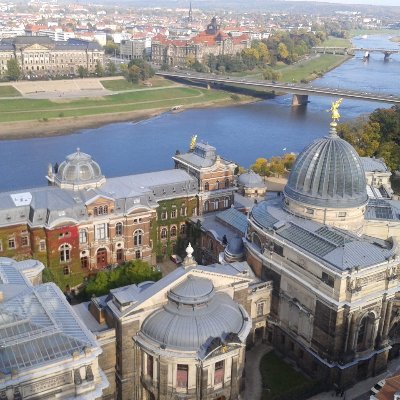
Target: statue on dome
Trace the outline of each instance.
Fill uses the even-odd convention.
[[[191,139],[190,146],[190,150],[193,151],[196,145],[197,139],[197,135],[193,135]]]
[[[338,109],[343,100],[343,98],[341,98],[334,102],[333,101],[329,111],[331,111],[332,124],[337,125],[337,121],[340,119],[340,115]]]

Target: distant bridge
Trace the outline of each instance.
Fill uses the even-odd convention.
[[[360,51],[371,53],[380,53],[384,54],[384,58],[387,59],[393,54],[400,54],[400,48],[396,49],[372,48],[350,47],[337,47],[331,46],[325,47],[319,46],[321,47],[313,47],[312,50],[314,53],[331,54],[343,54],[354,55],[355,52]]]
[[[291,93],[293,95],[292,104],[294,106],[304,105],[308,103],[308,96],[312,95],[321,96],[332,96],[345,98],[379,102],[394,104],[400,104],[400,96],[389,94],[379,94],[338,88],[320,87],[314,86],[310,84],[285,83],[263,80],[253,80],[246,78],[240,78],[210,74],[204,74],[191,72],[186,73],[182,72],[158,71],[157,75],[174,80],[190,82],[203,83],[210,87],[218,88],[218,85],[224,84],[233,85],[238,85],[248,87],[255,87],[269,89],[275,94],[275,92]]]

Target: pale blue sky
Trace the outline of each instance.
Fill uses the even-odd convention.
[[[400,6],[400,1],[398,0],[318,0],[318,2],[343,3],[341,4],[366,4],[380,6],[378,5],[385,6]],[[290,0],[293,1],[311,1],[315,2],[315,0]]]

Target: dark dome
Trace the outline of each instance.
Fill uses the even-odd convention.
[[[330,135],[316,140],[304,149],[297,158],[290,174],[284,193],[287,198],[299,201],[310,205],[331,208],[346,208],[362,206],[367,203],[368,198],[366,190],[366,184],[365,175],[361,160],[354,148],[347,142],[337,136],[333,128]]]
[[[248,333],[249,318],[245,310],[236,303],[226,293],[216,293],[211,280],[195,277],[190,277],[172,290],[168,295],[169,301],[164,307],[148,316],[142,325],[140,334],[154,342],[168,349],[188,351],[197,351],[211,339],[216,337],[223,338],[230,333],[237,334],[243,342]]]

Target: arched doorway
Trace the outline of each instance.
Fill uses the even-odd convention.
[[[97,268],[101,269],[106,267],[108,263],[107,260],[107,251],[105,248],[101,248],[97,250]]]

